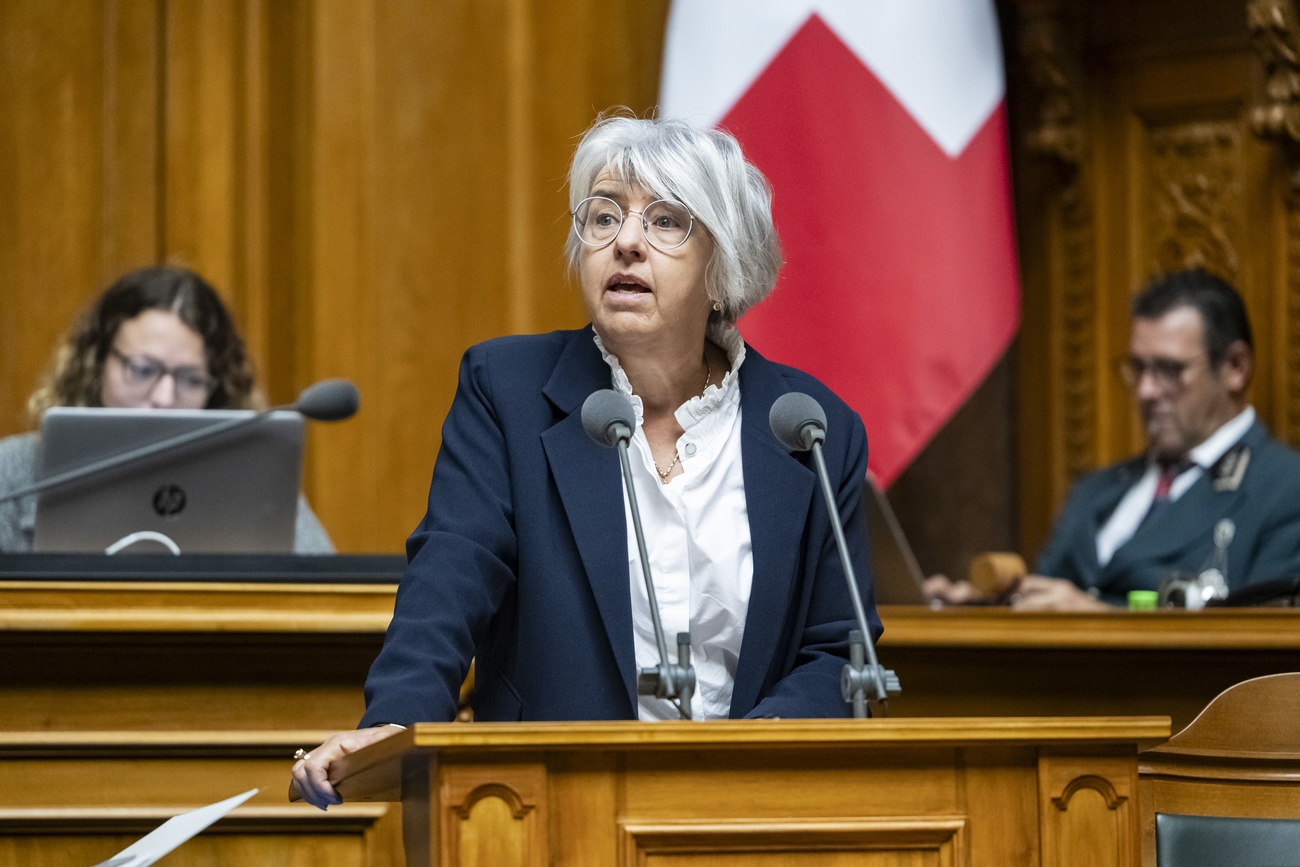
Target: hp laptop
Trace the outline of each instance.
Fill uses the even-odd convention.
[[[34,545],[36,551],[105,551],[130,536],[139,540],[122,549],[123,553],[166,552],[172,548],[154,534],[161,534],[183,553],[292,553],[301,473],[304,422],[296,412],[271,412],[256,418],[253,411],[143,410],[88,408],[51,408],[42,422],[42,479],[231,419],[248,419],[247,423],[175,448],[45,490],[38,495]]]

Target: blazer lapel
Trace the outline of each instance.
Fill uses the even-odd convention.
[[[794,610],[794,592],[803,535],[816,483],[815,474],[772,436],[768,419],[772,403],[789,389],[776,367],[747,346],[747,357],[739,372],[741,392],[743,473],[753,556],[753,577],[743,639],[733,689],[732,716],[742,716],[756,704],[781,642],[787,613]]]
[[[543,392],[563,417],[541,435],[543,447],[612,649],[625,684],[633,714],[636,707],[636,672],[630,597],[628,559],[621,473],[617,451],[596,444],[586,433],[581,421],[581,404],[592,391],[610,387],[610,372],[593,341],[590,326],[577,333],[562,353]]]

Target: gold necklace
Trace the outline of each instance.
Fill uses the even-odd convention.
[[[658,463],[652,459],[656,472],[663,483],[667,483],[669,475],[678,462],[680,457],[676,450],[675,451],[673,460],[669,465],[666,470],[660,470]],[[706,367],[706,379],[703,390],[706,391],[711,381],[711,368],[706,351],[703,355],[703,359]]]

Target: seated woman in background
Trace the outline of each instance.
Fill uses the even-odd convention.
[[[150,267],[128,273],[111,286],[83,313],[56,353],[50,374],[29,400],[28,409],[34,425],[38,427],[46,410],[55,406],[173,409],[261,409],[265,403],[255,387],[251,364],[230,315],[211,286],[194,272],[178,267]],[[28,433],[0,440],[0,491],[22,489],[33,482],[40,462],[40,434]],[[33,495],[0,504],[0,552],[32,551],[37,496]],[[295,553],[333,553],[333,545],[304,498],[299,497],[294,546]]]

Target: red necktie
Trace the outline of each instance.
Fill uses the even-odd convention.
[[[1194,465],[1191,460],[1184,460],[1177,463],[1161,465],[1157,481],[1155,493],[1150,507],[1139,526],[1148,522],[1160,511],[1170,503],[1170,493],[1173,481],[1180,475]]]

